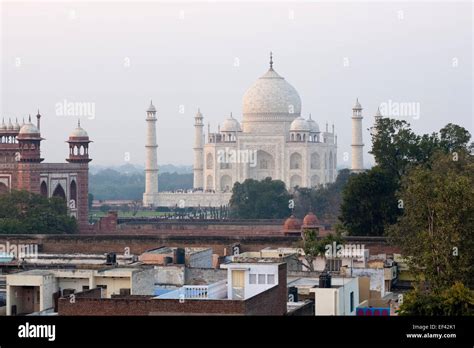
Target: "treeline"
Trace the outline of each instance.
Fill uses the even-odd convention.
[[[131,173],[125,174],[112,169],[105,169],[93,174],[89,175],[89,192],[93,195],[94,199],[103,200],[141,200],[145,189],[145,173]],[[191,189],[193,185],[193,173],[186,174],[170,173],[166,172],[159,174],[159,191],[172,191],[182,189]]]
[[[66,203],[64,200],[58,197],[46,198],[40,195],[31,193],[26,191],[14,191],[0,195],[0,234],[32,234],[37,233],[41,234],[64,233],[73,233],[77,232],[77,226],[76,219],[68,215]]]

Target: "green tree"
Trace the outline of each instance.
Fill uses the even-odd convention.
[[[470,316],[474,315],[474,291],[466,287],[461,282],[456,282],[450,287],[439,292],[423,290],[418,286],[413,290],[409,291],[404,297],[403,303],[400,307],[398,314],[404,316]]]
[[[377,121],[376,127],[376,131],[372,138],[372,148],[371,152],[374,156],[377,164],[389,174],[399,178],[404,174],[408,166],[419,154],[419,137],[410,129],[410,124],[405,121],[387,118],[383,118]]]
[[[15,234],[20,233],[24,234],[37,233],[41,234],[60,233],[73,233],[77,231],[77,226],[75,218],[69,216],[68,213],[66,203],[63,199],[56,197],[48,198],[25,191],[13,191],[0,196],[0,233],[7,234]]]
[[[284,182],[278,180],[274,180],[267,178],[260,181],[248,179],[242,183],[236,182],[233,187],[230,203],[231,216],[236,218],[247,219],[281,219],[290,216],[289,201],[291,196],[286,189]]]
[[[404,211],[398,222],[389,229],[389,235],[392,242],[401,248],[402,254],[408,258],[410,268],[417,274],[420,280],[425,280],[433,290],[444,289],[459,281],[472,287],[474,286],[474,259],[472,251],[474,247],[474,165],[473,156],[461,149],[459,155],[455,156],[439,152],[433,155],[431,169],[421,165],[411,169],[407,175],[402,179],[401,188],[399,196],[403,203]]]
[[[397,187],[396,179],[386,171],[378,167],[374,167],[370,170],[360,174],[351,176],[343,191],[343,200],[341,206],[341,212],[340,219],[342,227],[349,235],[368,236],[380,236],[384,234],[384,227],[395,222],[400,212],[395,194]]]
[[[339,171],[338,175],[335,182],[312,188],[297,188],[294,193],[293,196],[295,202],[294,215],[299,218],[303,218],[307,213],[311,211],[324,220],[332,223],[336,222],[340,212],[340,207],[342,200],[342,191],[348,181],[351,174],[349,169],[344,169]]]
[[[297,244],[303,249],[306,263],[300,263],[310,271],[314,271],[314,261],[318,256],[325,257],[325,253],[328,245],[332,246],[335,241],[337,245],[338,244],[342,244],[343,241],[340,235],[332,235],[332,234],[322,238],[319,237],[319,228],[307,228],[303,230],[302,237],[302,241]]]
[[[402,212],[398,209],[397,193],[400,189],[402,178],[413,168],[422,167],[429,171],[436,163],[436,154],[441,152],[455,156],[469,151],[470,134],[465,128],[448,123],[439,133],[426,134],[419,136],[414,133],[407,122],[386,118],[377,121],[372,141],[372,152],[378,165],[362,174],[351,177],[343,193],[340,218],[341,222],[340,227],[352,235],[383,235],[386,228],[395,222],[397,217]]]

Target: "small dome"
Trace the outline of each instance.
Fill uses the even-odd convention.
[[[7,129],[7,127],[4,121],[4,119],[3,119],[1,124],[0,125],[0,131],[6,131]]]
[[[28,123],[26,123],[20,128],[19,135],[39,135],[40,133],[40,132],[36,126],[30,122]]]
[[[292,215],[285,221],[284,226],[284,230],[287,231],[291,231],[300,230],[301,228],[301,222],[293,215]]]
[[[353,110],[362,110],[362,107],[358,100],[358,97],[356,100],[355,106],[354,104]]]
[[[231,113],[230,117],[225,120],[220,130],[222,131],[220,132],[237,132],[241,131],[240,123],[235,119],[233,117]]]
[[[156,112],[156,109],[152,102],[150,102],[150,105],[148,109],[147,108],[147,112]]]
[[[71,138],[88,138],[88,134],[80,125],[80,121],[78,121],[78,125],[77,128],[74,129],[69,136]]]
[[[310,132],[315,133],[319,133],[320,131],[318,124],[311,118],[311,113],[307,122],[308,123],[310,128]]]
[[[318,219],[314,213],[310,212],[304,217],[303,222],[303,226],[306,227],[312,227],[317,226],[320,224]]]
[[[292,121],[290,128],[290,131],[300,131],[309,132],[310,130],[310,126],[306,120],[303,117],[299,117]]]

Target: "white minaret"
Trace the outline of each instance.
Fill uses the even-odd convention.
[[[356,103],[352,109],[353,110],[352,121],[352,142],[351,146],[352,150],[352,164],[351,171],[357,173],[363,172],[363,150],[362,125],[362,108],[357,98]]]
[[[376,114],[374,116],[374,121],[375,119],[374,125],[372,130],[372,134],[374,137],[377,133],[377,127],[378,123],[382,118],[383,117],[380,110],[380,107],[378,107]]]
[[[158,173],[157,154],[156,125],[157,118],[156,117],[156,109],[151,102],[147,112],[146,122],[147,126],[146,135],[146,158],[145,173],[146,177],[145,192],[143,196],[143,206],[149,207],[152,206],[156,206],[158,202]]]
[[[195,117],[195,122],[194,127],[195,127],[194,152],[194,163],[193,170],[194,178],[193,185],[194,189],[204,189],[203,176],[203,162],[204,158],[203,151],[203,116],[198,108],[198,111]]]

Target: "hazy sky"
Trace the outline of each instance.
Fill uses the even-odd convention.
[[[338,141],[338,165],[345,165],[344,152],[350,153],[351,133],[351,108],[357,96],[364,108],[364,129],[371,126],[377,106],[382,103],[408,103],[419,108],[419,114],[405,117],[417,132],[435,132],[449,122],[460,124],[474,134],[472,67],[473,3],[425,2],[421,3],[399,2],[326,2],[174,3],[129,1],[93,3],[55,2],[1,3],[1,92],[0,117],[22,118],[40,109],[42,115],[43,155],[47,162],[63,162],[69,152],[65,140],[77,123],[77,115],[62,114],[58,107],[66,102],[85,103],[94,109],[94,116],[82,115],[81,122],[93,141],[90,151],[95,165],[124,164],[129,154],[131,163],[144,164],[145,111],[151,98],[158,110],[158,163],[193,164],[193,118],[198,106],[213,130],[231,113],[241,121],[242,97],[246,89],[268,69],[269,52],[274,51],[274,69],[297,89],[302,99],[302,112],[305,117],[310,113],[323,130],[327,121],[335,124]],[[370,149],[370,138],[367,130],[364,137],[366,155]],[[367,154],[364,161],[371,164],[372,160]]]

